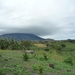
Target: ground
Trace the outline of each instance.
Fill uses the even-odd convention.
[[[53,52],[49,51],[47,52],[43,50],[37,50],[39,51],[35,50],[34,53],[35,54],[27,54],[29,58],[28,61],[24,61],[23,59],[23,55],[25,51],[23,50],[0,50],[0,73],[4,73],[2,74],[0,74],[0,75],[4,75],[3,74],[6,75],[41,75],[39,74],[46,75],[75,75],[75,64],[73,65],[67,64],[63,62],[64,58],[64,56],[57,54],[56,51],[51,51]],[[50,67],[49,64],[53,64],[54,66],[54,68]],[[45,55],[46,55],[48,59],[46,60],[44,56]]]

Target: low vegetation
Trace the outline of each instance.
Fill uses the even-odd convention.
[[[2,41],[2,39],[0,39],[1,44],[0,45],[1,50],[0,51],[0,75],[75,75],[75,41],[73,41],[69,39],[70,40],[60,41],[56,41],[50,42],[46,41],[42,42],[43,45],[40,48],[38,45],[34,45],[38,43],[39,45],[42,44],[38,42],[24,41],[20,41],[12,40],[8,41],[10,40],[6,39]],[[29,51],[27,54],[25,50],[31,50],[35,51],[33,53],[29,53]],[[9,43],[7,42],[9,41]]]

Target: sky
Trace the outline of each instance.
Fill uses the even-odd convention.
[[[65,39],[75,39],[75,0],[0,0],[0,35],[10,33],[29,33],[37,35],[43,38],[49,38],[62,40]]]

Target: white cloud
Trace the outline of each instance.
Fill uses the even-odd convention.
[[[60,39],[71,38],[75,37],[74,33],[75,32],[74,28],[75,29],[75,2],[74,0],[0,0],[0,34],[15,32],[20,32],[33,33],[37,35],[39,35],[43,37],[47,37],[56,39]],[[72,36],[73,34],[74,36]]]

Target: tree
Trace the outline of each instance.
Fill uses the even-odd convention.
[[[0,40],[0,47],[3,51],[5,49],[6,50],[8,48],[9,44],[7,39],[3,40]]]
[[[31,45],[32,45],[31,42],[32,41],[27,40],[25,41],[21,41],[21,45],[26,49],[30,49]]]
[[[62,49],[63,48],[67,46],[65,44],[61,44]]]

